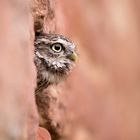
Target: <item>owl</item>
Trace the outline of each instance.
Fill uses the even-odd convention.
[[[77,57],[76,48],[72,41],[61,35],[55,34],[49,34],[41,33],[43,34],[36,35],[34,43],[35,49],[35,55],[34,60],[37,71],[37,86],[35,90],[35,94],[36,102],[39,114],[39,125],[47,129],[50,133],[52,137],[52,140],[55,140],[60,138],[60,134],[57,126],[61,127],[60,126],[60,125],[52,119],[49,115],[49,111],[50,109],[52,113],[53,108],[51,108],[51,100],[55,98],[50,95],[43,92],[43,90],[47,88],[50,85],[55,85],[64,80],[69,74],[72,68],[74,67],[75,63]]]
[[[48,87],[49,85],[53,84],[57,84],[65,79],[70,72],[74,65],[77,57],[76,48],[72,41],[61,35],[55,34],[47,34],[43,33],[43,34],[36,36],[34,44],[35,48],[35,59],[34,59],[37,70],[37,87],[35,92],[37,93]]]

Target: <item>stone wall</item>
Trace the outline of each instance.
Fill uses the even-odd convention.
[[[115,0],[110,0],[106,1],[100,0],[96,1],[90,0],[78,0],[74,1],[58,0],[34,0],[33,2],[26,0],[1,0],[0,5],[0,64],[0,139],[5,140],[27,140],[50,140],[49,133],[44,129],[38,126],[38,117],[35,103],[34,94],[35,80],[36,74],[33,62],[33,42],[34,36],[33,25],[34,19],[38,19],[38,17],[33,19],[30,11],[32,8],[36,11],[38,8],[44,13],[43,20],[40,18],[43,29],[46,33],[53,32],[59,33],[67,36],[74,41],[77,45],[79,53],[79,59],[76,67],[67,80],[58,86],[48,89],[51,96],[55,97],[56,101],[51,103],[52,111],[51,118],[55,124],[62,125],[62,130],[57,132],[62,134],[64,140],[136,140],[140,140],[140,134],[139,130],[140,124],[140,112],[139,108],[140,102],[140,85],[139,87],[140,71],[139,54],[140,50],[139,33],[139,27],[140,17],[139,13],[140,3],[136,0],[125,0],[121,1]],[[43,7],[46,11],[42,11]]]
[[[140,140],[140,112],[139,108],[140,104],[140,87],[139,83],[140,75],[140,23],[140,2],[136,0],[125,0],[121,1],[115,0],[97,0],[99,1],[91,0],[76,0],[76,1],[56,0],[56,14],[57,32],[68,36],[75,41],[79,50],[79,60],[76,68],[61,90],[61,99],[65,97],[67,108],[67,117],[71,120],[67,132],[70,136],[69,140]]]
[[[33,60],[33,22],[31,14],[30,15],[29,1],[25,0],[1,0],[0,3],[0,140],[20,140],[35,139],[36,135],[38,122],[37,119],[37,113],[35,104],[34,99],[34,94],[35,80],[36,74],[34,65]]]

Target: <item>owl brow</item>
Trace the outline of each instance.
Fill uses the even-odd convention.
[[[57,38],[53,38],[52,41],[57,41],[59,39]]]
[[[41,38],[43,39],[38,39],[39,44],[40,43],[49,44],[50,40],[49,40],[45,38]]]
[[[51,43],[58,43],[62,45],[63,45],[64,48],[67,42],[61,39],[56,39],[58,40],[52,40],[55,41]]]

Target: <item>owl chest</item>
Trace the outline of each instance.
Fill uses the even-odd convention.
[[[35,92],[37,92],[35,93],[41,92],[46,88],[47,88],[49,84],[47,79],[43,78],[43,77],[40,73],[36,72],[38,73],[37,76],[37,84]]]

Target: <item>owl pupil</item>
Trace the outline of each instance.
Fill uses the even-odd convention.
[[[55,49],[58,51],[61,49],[59,45],[58,47],[56,44]]]

